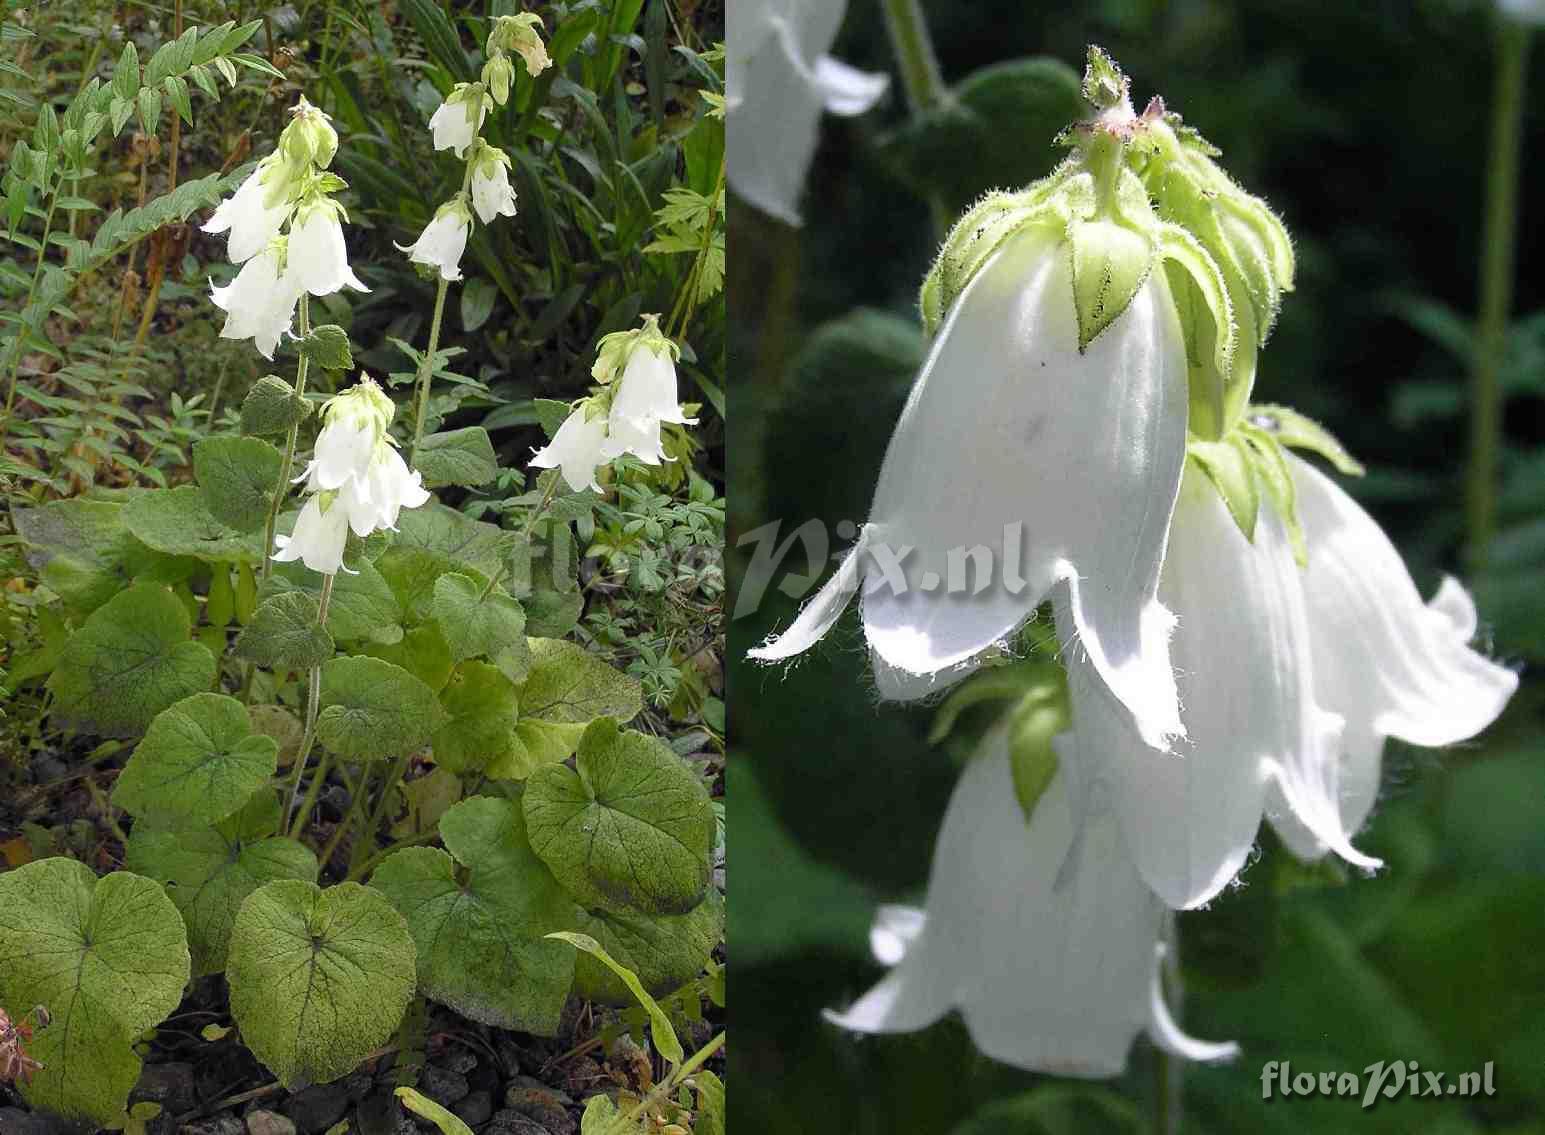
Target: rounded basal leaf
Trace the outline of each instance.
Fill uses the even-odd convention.
[[[130,587],[96,610],[66,644],[48,686],[55,696],[54,721],[102,734],[131,735],[144,731],[158,713],[189,695],[208,689],[216,679],[216,660],[206,647],[189,639],[190,617],[184,605],[165,587],[147,583]]]
[[[724,933],[724,903],[717,891],[710,890],[702,903],[685,915],[662,916],[600,910],[584,911],[575,927],[599,941],[613,958],[633,971],[651,996],[664,996],[699,976]],[[574,991],[580,997],[606,1004],[622,1006],[633,1004],[632,994],[614,972],[592,957],[582,956],[576,960]]]
[[[326,630],[338,641],[399,642],[404,635],[399,605],[390,587],[372,562],[364,558],[356,561],[346,559],[345,563],[355,574],[346,572],[335,575]],[[319,600],[323,577],[298,562],[276,563],[270,578],[263,584],[259,594],[260,604],[287,592],[302,592],[311,598],[313,611]]]
[[[505,649],[525,644],[525,613],[518,601],[496,590],[484,597],[483,587],[467,576],[457,573],[448,573],[438,577],[434,583],[432,611],[456,662],[480,655],[495,656]]]
[[[402,917],[380,893],[352,882],[324,890],[309,882],[282,880],[262,885],[243,902],[231,933],[227,973],[232,1013],[247,1045],[288,1089],[337,1079],[352,1071],[363,1058],[393,1035],[412,996],[415,983],[415,948]]]
[[[362,647],[362,653],[384,660],[400,667],[419,679],[436,692],[443,688],[450,678],[454,665],[450,652],[437,626],[427,624],[409,629],[399,642],[391,644],[368,643]]]
[[[134,825],[126,849],[126,864],[131,870],[161,882],[183,917],[188,933],[194,977],[224,971],[232,926],[243,901],[257,888],[276,879],[294,879],[314,883],[319,872],[316,856],[309,848],[292,839],[270,836],[279,824],[281,806],[274,792],[265,789],[235,815],[217,825],[195,830],[167,830],[142,821]]]
[[[114,803],[132,813],[169,825],[197,826],[216,823],[238,811],[277,770],[277,741],[252,730],[245,705],[230,696],[206,692],[187,697],[157,715],[118,779],[113,795]]]
[[[378,567],[398,602],[406,620],[413,624],[433,619],[433,607],[436,581],[443,575],[458,570],[459,562],[442,553],[421,547],[394,544],[378,559]],[[479,574],[475,581],[480,585],[487,580]]]
[[[426,743],[445,718],[433,690],[403,668],[376,658],[353,656],[332,659],[321,668],[321,711],[316,732],[323,744],[342,757],[353,760],[389,759],[415,750]]]
[[[193,446],[194,471],[208,511],[215,519],[239,532],[248,532],[263,525],[272,504],[283,460],[280,451],[268,442],[252,437],[216,437],[201,440]]]
[[[49,857],[0,875],[0,1006],[15,1019],[41,1004],[52,1018],[27,1047],[30,1055],[44,1065],[21,1090],[35,1108],[106,1125],[121,1115],[142,1066],[133,1046],[143,1032],[164,1020],[177,1007],[191,972],[183,920],[156,881],[120,871],[98,879],[86,866],[70,859]]]
[[[470,568],[489,579],[501,569],[501,551],[509,534],[495,525],[473,519],[455,509],[432,500],[422,506],[401,512],[394,547],[417,547],[444,557],[462,568]]]
[[[644,734],[620,731],[611,719],[601,719],[587,729],[579,744],[576,772],[565,765],[544,766],[531,775],[522,801],[533,848],[572,896],[585,906],[660,914],[683,914],[701,902],[708,882],[714,819],[707,793],[699,780],[668,746]]]
[[[513,736],[518,716],[518,702],[513,683],[495,667],[486,663],[470,661],[456,667],[440,696],[441,704],[449,719],[435,732],[432,743],[436,764],[456,772],[480,771],[496,761],[507,760],[515,744]]]
[[[258,531],[244,533],[217,519],[209,509],[203,493],[197,486],[184,485],[173,489],[141,491],[126,504],[123,515],[126,526],[144,544],[165,554],[192,556],[211,562],[236,562],[259,564],[263,560],[262,533]]]
[[[297,397],[291,384],[272,374],[258,379],[241,405],[242,432],[249,434],[279,434],[301,421],[310,413],[310,406],[302,397]]]
[[[491,778],[524,780],[544,765],[561,763],[574,753],[587,726],[583,723],[559,723],[520,718],[510,736],[508,752],[490,763],[485,771]]]
[[[165,556],[145,546],[128,531],[123,522],[123,503],[74,498],[49,502],[36,508],[12,510],[14,528],[28,546],[27,558],[46,584],[72,607],[82,612],[94,611],[137,579],[174,584],[191,575],[198,565],[191,559]]]
[[[481,425],[428,435],[421,440],[414,456],[414,467],[422,473],[425,487],[432,488],[448,485],[474,486],[486,484],[497,475],[499,467],[493,447],[485,429]]]
[[[566,591],[538,587],[520,596],[526,615],[528,633],[553,638],[566,634],[576,626],[583,611],[584,603],[583,595],[576,590]]]
[[[386,895],[406,919],[418,949],[419,986],[426,995],[479,1022],[553,1036],[574,975],[574,951],[562,943],[543,939],[543,934],[572,926],[581,915],[528,844],[523,816],[517,803],[477,796],[451,807],[440,820],[440,831],[448,852],[430,848],[405,848],[388,857],[372,876],[372,885]]]
[[[561,723],[588,723],[604,715],[625,723],[638,714],[642,707],[641,687],[638,682],[576,644],[555,639],[528,639],[532,659],[529,673],[519,689],[522,718]]]
[[[322,663],[333,656],[335,649],[333,637],[326,627],[318,625],[318,601],[306,592],[297,590],[277,594],[257,606],[252,622],[238,638],[234,650],[235,655],[267,668],[303,670]]]

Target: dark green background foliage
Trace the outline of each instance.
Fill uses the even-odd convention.
[[[1267,837],[1243,884],[1181,922],[1186,1028],[1199,1037],[1239,1039],[1245,1052],[1233,1067],[1185,1070],[1185,1131],[1545,1130],[1545,967],[1545,683],[1537,674],[1545,638],[1545,277],[1536,268],[1545,244],[1545,60],[1535,53],[1525,119],[1516,295],[1503,380],[1507,395],[1501,529],[1484,572],[1467,573],[1460,553],[1466,404],[1494,55],[1490,5],[1462,0],[1345,4],[1278,2],[1025,4],[1018,0],[925,3],[944,77],[980,115],[957,117],[947,140],[909,124],[900,85],[867,117],[825,120],[798,233],[731,199],[731,369],[737,414],[730,442],[732,581],[744,574],[752,544],[734,544],[763,523],[863,520],[887,436],[921,357],[914,296],[938,241],[924,193],[937,193],[951,211],[984,189],[1038,178],[1054,164],[1053,117],[1005,94],[989,67],[1040,55],[1080,67],[1087,42],[1106,46],[1130,74],[1138,106],[1155,92],[1223,150],[1226,169],[1280,212],[1296,242],[1299,276],[1263,357],[1257,399],[1291,404],[1326,423],[1371,470],[1349,487],[1396,539],[1426,594],[1445,570],[1467,576],[1496,654],[1525,672],[1518,696],[1481,742],[1438,753],[1389,745],[1381,804],[1359,844],[1389,864],[1373,881],[1300,867]],[[956,775],[948,755],[925,744],[931,711],[876,705],[867,685],[861,637],[851,613],[816,652],[785,672],[746,665],[742,655],[796,607],[774,588],[756,612],[730,624],[736,760],[730,763],[739,857],[730,933],[737,952],[734,1108],[738,1132],[1128,1131],[1150,1122],[1155,1099],[1153,1050],[1139,1041],[1124,1080],[1087,1086],[1024,1075],[979,1057],[956,1021],[904,1038],[854,1039],[819,1021],[821,1007],[845,1004],[877,979],[864,934],[874,901],[920,899],[934,837]],[[1378,1060],[1409,1059],[1453,1077],[1495,1060],[1496,1096],[1478,1101],[1394,1100],[1366,1113],[1347,1099],[1260,1102],[1260,1067],[1274,1058],[1306,1071],[1362,1069]],[[835,55],[862,68],[895,72],[877,0],[853,0]],[[1052,66],[1022,65],[1052,105],[1066,96]]]

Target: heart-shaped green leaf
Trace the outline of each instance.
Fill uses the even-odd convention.
[[[584,906],[668,914],[685,914],[701,902],[707,886],[715,821],[706,789],[670,747],[642,733],[620,731],[613,720],[602,718],[591,725],[580,740],[576,771],[560,764],[540,768],[528,779],[523,801],[532,847],[571,895]]]
[[[255,437],[214,437],[200,440],[193,447],[194,471],[209,513],[218,521],[240,532],[247,532],[262,526],[271,508],[283,460],[280,451],[270,443]]]
[[[413,751],[425,744],[446,719],[432,688],[402,668],[377,658],[354,656],[333,658],[322,667],[320,712],[316,732],[322,743],[341,756],[353,760],[387,759]]]
[[[151,548],[170,555],[191,556],[210,562],[261,563],[264,554],[261,531],[243,532],[221,521],[210,511],[203,493],[196,485],[184,485],[169,489],[140,491],[124,508],[124,522],[136,537]]]
[[[183,699],[157,715],[119,777],[113,793],[114,803],[132,813],[164,825],[199,826],[216,823],[238,811],[277,770],[277,744],[273,738],[252,731],[246,707],[234,698],[206,691]]]
[[[330,599],[327,629],[336,640],[392,643],[402,640],[403,630],[398,603],[386,581],[372,562],[362,558],[358,562],[348,561],[355,574],[341,573],[334,577],[334,586]],[[279,563],[259,591],[260,604],[284,593],[299,591],[311,596],[314,605],[319,601],[322,577],[299,562]]]
[[[717,891],[710,888],[704,901],[687,914],[662,916],[597,909],[582,912],[576,928],[596,938],[614,958],[635,973],[644,987],[655,996],[665,996],[700,975],[721,939],[724,931],[724,902]],[[574,992],[585,999],[617,1006],[632,1004],[632,994],[615,973],[589,956],[577,958]]]
[[[459,573],[447,573],[438,577],[434,584],[432,612],[456,661],[483,655],[492,657],[511,647],[525,648],[525,614],[519,602],[496,589],[484,597],[482,586],[467,576]]]
[[[276,594],[258,605],[251,624],[238,637],[234,651],[236,655],[268,668],[303,670],[322,663],[333,656],[335,649],[333,637],[326,627],[317,624],[318,601],[306,592],[297,590]]]
[[[529,846],[520,809],[513,802],[476,796],[451,807],[440,820],[440,832],[448,852],[430,848],[404,848],[386,859],[372,877],[372,885],[385,894],[406,918],[419,951],[419,984],[424,993],[476,1021],[553,1036],[574,976],[574,953],[564,945],[542,939],[545,933],[574,924],[580,914]]]
[[[158,713],[185,697],[213,686],[216,675],[216,660],[206,647],[189,639],[191,623],[187,609],[166,587],[144,582],[127,589],[97,609],[67,643],[47,687],[55,694],[54,721],[103,734],[130,735],[144,731]]]
[[[231,1011],[250,1050],[290,1089],[343,1077],[396,1030],[415,986],[415,948],[402,917],[380,893],[355,883],[343,883],[325,890],[304,881],[282,880],[262,885],[243,902],[231,932],[227,972]]]
[[[414,465],[423,475],[424,484],[430,488],[448,485],[478,486],[491,481],[498,473],[498,462],[491,442],[485,429],[480,425],[427,435],[421,440],[414,456]]]
[[[529,639],[532,666],[519,691],[523,717],[557,723],[588,723],[600,717],[610,717],[625,723],[638,714],[642,707],[641,687],[637,681],[574,643],[551,639]]]
[[[29,1044],[29,1053],[44,1066],[21,1091],[32,1106],[68,1117],[109,1124],[122,1114],[142,1064],[133,1047],[143,1031],[160,1023],[177,1007],[191,970],[183,919],[156,881],[120,871],[99,879],[83,863],[50,857],[0,875],[0,1006],[16,1018],[42,1004],[52,1020]]]
[[[297,397],[291,384],[275,375],[266,375],[255,383],[244,400],[240,411],[243,432],[249,434],[277,434],[302,421],[310,412],[310,406],[303,398]]]
[[[434,758],[438,765],[456,772],[471,772],[486,768],[494,761],[507,758],[514,744],[513,736],[518,715],[518,702],[513,683],[493,665],[468,660],[456,668],[440,695],[441,704],[449,718],[433,735]]]
[[[298,841],[270,835],[277,827],[282,806],[273,790],[262,791],[240,812],[215,826],[190,831],[162,829],[143,821],[134,824],[126,850],[126,865],[132,870],[161,882],[182,915],[188,931],[194,977],[219,972],[225,968],[231,930],[243,901],[258,887],[280,878],[315,882],[319,870],[316,855]]]

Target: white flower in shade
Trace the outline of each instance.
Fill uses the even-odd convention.
[[[300,204],[289,234],[288,270],[297,286],[315,296],[330,295],[346,286],[362,292],[370,291],[354,274],[349,264],[340,219],[341,207],[325,197],[319,196]]]
[[[399,249],[409,253],[411,261],[436,268],[441,278],[448,281],[455,281],[462,278],[459,262],[465,250],[471,219],[465,198],[459,195],[442,206],[412,246],[396,245]]]
[[[1252,539],[1247,539],[1207,476],[1189,462],[1171,528],[1158,597],[1179,621],[1170,644],[1185,731],[1171,756],[1157,753],[1116,710],[1076,636],[1065,598],[1056,609],[1080,758],[1079,782],[1110,801],[1126,844],[1146,884],[1172,908],[1204,905],[1233,879],[1251,852],[1263,813],[1269,814],[1293,851],[1310,856],[1332,849],[1352,865],[1371,870],[1381,863],[1352,847],[1350,835],[1366,816],[1377,787],[1380,746],[1386,734],[1422,744],[1447,744],[1471,736],[1495,718],[1516,686],[1516,675],[1467,649],[1474,613],[1458,584],[1446,585],[1432,609],[1423,605],[1398,555],[1374,522],[1324,476],[1289,454],[1309,561],[1300,569],[1276,505],[1263,493]]]
[[[291,210],[289,166],[272,154],[259,164],[232,196],[223,200],[201,229],[207,233],[231,232],[228,241],[228,259],[233,263],[243,263],[262,251],[279,232]]]
[[[596,470],[611,459],[604,455],[608,430],[607,416],[596,411],[588,401],[579,405],[563,422],[549,443],[535,453],[528,464],[540,468],[561,468],[564,480],[574,492],[590,489],[600,492],[600,486],[596,479]]]
[[[1087,1077],[1120,1075],[1135,1035],[1145,1032],[1159,1048],[1187,1059],[1213,1061],[1234,1058],[1237,1045],[1200,1042],[1183,1034],[1167,1009],[1160,984],[1162,906],[1138,876],[1110,813],[1088,815],[1079,831],[1078,809],[1062,772],[1054,776],[1027,823],[1015,791],[1006,731],[1000,727],[989,734],[982,752],[967,766],[953,794],[934,851],[926,911],[882,906],[870,938],[877,958],[893,970],[845,1012],[827,1015],[841,1027],[867,1033],[896,1033],[921,1029],[957,1009],[979,1050],[999,1061],[1042,1073]],[[1081,844],[1076,865],[1064,872],[1075,838]],[[1066,735],[1056,739],[1060,750],[1072,743]]]
[[[859,71],[826,55],[846,14],[845,0],[769,0],[763,3],[734,5],[729,8],[726,63],[727,151],[726,177],[734,190],[755,207],[790,224],[799,224],[798,199],[817,143],[819,119],[823,110],[846,117],[863,113],[875,104],[888,87],[888,76]]]
[[[511,160],[503,151],[479,140],[472,162],[470,189],[472,204],[478,216],[485,224],[490,224],[498,215],[514,216],[516,212],[516,193],[510,185],[508,175]]]
[[[349,527],[348,512],[341,499],[334,497],[324,512],[322,502],[329,494],[315,494],[308,499],[298,517],[291,536],[276,535],[273,559],[280,562],[302,560],[308,568],[326,575],[334,575],[340,570]]]
[[[608,460],[629,452],[648,464],[659,465],[664,459],[661,423],[695,424],[696,420],[686,417],[679,404],[673,345],[659,335],[651,336],[646,330],[637,340],[627,359],[621,378],[616,383],[608,419],[608,434],[604,451]],[[657,329],[651,316],[645,327]]]
[[[464,157],[466,150],[477,137],[491,101],[481,84],[458,83],[432,116],[430,122],[435,150],[451,149],[458,158]]]
[[[428,501],[430,494],[422,487],[422,474],[410,469],[388,437],[377,444],[369,460],[364,476],[354,478],[344,487],[341,498],[349,512],[350,522],[357,535],[364,536],[378,529],[396,530],[400,509],[418,507]]]
[[[259,254],[248,259],[231,283],[222,287],[211,284],[211,301],[228,315],[219,335],[228,339],[252,338],[257,351],[270,360],[282,336],[290,330],[298,299],[303,290],[286,270],[286,240],[277,237]]]
[[[1068,241],[1034,226],[1008,238],[973,277],[942,324],[889,444],[867,525],[844,563],[784,634],[751,654],[767,662],[792,657],[820,639],[861,589],[864,628],[882,697],[919,697],[958,679],[1016,631],[1046,598],[1060,597],[1070,616],[1067,631],[1146,741],[1162,749],[1182,730],[1167,645],[1174,620],[1156,594],[1185,454],[1187,417],[1187,360],[1179,321],[1163,271],[1151,272],[1128,306],[1081,352]]]

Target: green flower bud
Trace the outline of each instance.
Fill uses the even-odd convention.
[[[497,52],[513,52],[520,55],[530,76],[535,77],[552,64],[541,37],[542,19],[537,13],[523,12],[515,15],[497,17],[487,41],[487,51],[491,57]]]
[[[597,359],[592,369],[592,377],[602,385],[610,384],[622,371],[635,348],[641,346],[647,347],[657,355],[668,351],[674,361],[680,358],[680,347],[665,336],[659,327],[657,314],[643,314],[641,328],[608,334],[599,340]]]
[[[278,151],[286,165],[297,175],[309,173],[312,166],[322,170],[329,166],[336,152],[338,141],[328,116],[310,103],[302,96],[291,112],[291,121],[282,132],[279,140]]]
[[[329,399],[322,409],[323,420],[327,425],[344,424],[356,430],[367,431],[376,440],[383,439],[396,411],[395,403],[368,374],[362,374],[359,382]]]
[[[483,83],[491,93],[494,100],[500,107],[507,103],[514,74],[514,69],[507,56],[501,51],[494,51],[482,69],[481,78]]]

